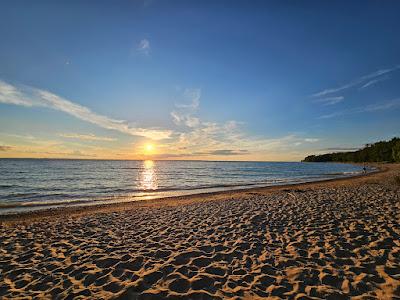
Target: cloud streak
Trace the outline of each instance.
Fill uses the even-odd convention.
[[[72,158],[81,157],[96,157],[96,155],[95,154],[91,154],[83,153],[82,151],[76,150],[66,152],[50,151],[38,151],[27,149],[29,150],[23,150],[16,149],[16,152],[31,154],[38,154],[44,156],[42,157],[46,157],[47,155],[59,157],[67,156]]]
[[[399,98],[389,101],[381,103],[372,104],[361,107],[354,108],[346,110],[339,111],[329,114],[320,116],[319,119],[327,119],[341,116],[345,115],[362,113],[380,111],[391,109],[399,108],[400,106],[400,98]]]
[[[316,138],[305,138],[304,141],[310,143],[314,143],[320,141],[320,139]]]
[[[13,147],[5,145],[0,145],[0,152],[3,152],[12,150]]]
[[[379,82],[387,80],[391,77],[388,76],[384,76],[384,77],[379,78],[371,80],[372,81],[369,81],[360,87],[360,90],[364,89],[370,86],[374,85]]]
[[[198,155],[204,155],[221,156],[231,156],[242,155],[250,153],[249,150],[245,150],[241,149],[237,150],[227,149],[219,149],[210,151],[202,152],[196,152],[193,154]]]
[[[322,103],[324,105],[333,105],[343,101],[344,100],[344,96],[335,96],[333,97],[328,97],[316,100],[315,101],[315,102]]]
[[[397,70],[400,68],[400,64],[393,67],[386,69],[382,69],[367,75],[365,75],[354,80],[348,83],[338,87],[334,88],[326,89],[322,91],[316,93],[310,96],[317,98],[318,97],[322,97],[342,91],[356,86],[365,83],[364,88],[368,86],[384,80],[378,80],[374,78],[376,78],[386,74],[388,74]]]
[[[61,137],[72,139],[75,139],[93,141],[113,141],[117,140],[115,138],[107,137],[97,136],[93,134],[85,134],[67,133],[62,133],[58,135]]]
[[[29,107],[43,107],[48,108],[66,113],[80,119],[96,125],[103,128],[117,131],[134,136],[140,136],[156,140],[159,140],[169,138],[172,132],[168,130],[157,129],[137,128],[130,125],[127,121],[114,119],[95,113],[88,108],[47,91],[31,87],[23,86],[19,87],[12,85],[0,80],[0,103]]]

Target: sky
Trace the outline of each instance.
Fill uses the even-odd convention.
[[[0,1],[0,157],[112,159],[168,159],[298,161],[310,154],[357,149],[368,143],[400,136],[400,1],[165,1],[159,0],[123,1]]]

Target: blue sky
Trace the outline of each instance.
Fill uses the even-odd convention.
[[[4,1],[0,3],[0,32],[2,39],[0,46],[0,157],[125,158],[243,160],[298,160],[308,154],[324,152],[328,149],[355,148],[367,143],[400,135],[400,41],[399,37],[400,19],[400,3],[396,1],[336,1],[331,3],[320,1],[152,1]],[[145,150],[148,143],[155,145],[151,154]]]

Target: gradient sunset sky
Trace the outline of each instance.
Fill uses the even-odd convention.
[[[357,148],[367,143],[400,135],[400,1],[172,1],[0,1],[0,157],[26,157],[116,159],[180,159],[293,161],[310,154]]]

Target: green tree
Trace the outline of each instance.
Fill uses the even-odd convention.
[[[400,162],[400,138],[394,138],[389,141],[382,141],[371,144],[366,144],[365,147],[357,151],[349,152],[330,153],[319,155],[311,155],[305,158],[304,161],[315,162],[327,162],[331,161],[338,162]]]
[[[400,162],[400,140],[396,142],[392,149],[392,157],[394,162]]]

